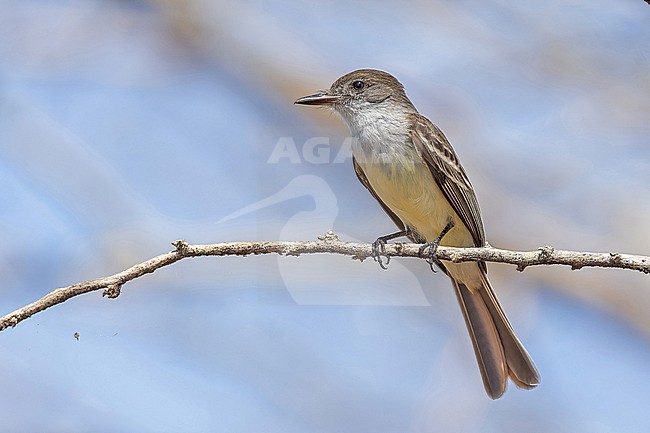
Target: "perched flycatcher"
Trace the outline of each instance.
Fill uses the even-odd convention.
[[[403,85],[391,75],[383,71],[362,69],[350,73],[336,80],[329,90],[297,99],[295,104],[326,106],[333,108],[347,124],[355,140],[352,148],[354,169],[359,179],[398,227],[400,232],[378,238],[373,245],[374,256],[381,263],[381,253],[387,240],[404,236],[428,249],[431,262],[435,262],[451,279],[471,338],[486,391],[492,399],[499,398],[505,391],[508,377],[519,387],[529,389],[536,387],[540,381],[540,376],[532,360],[514,332],[499,303],[487,277],[487,268],[484,262],[440,262],[434,257],[437,245],[460,247],[482,247],[487,244],[477,199],[473,188],[450,143],[439,128],[419,113],[406,95]]]

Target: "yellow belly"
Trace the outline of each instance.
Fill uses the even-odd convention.
[[[382,200],[406,225],[414,230],[429,242],[437,238],[450,220],[454,222],[454,226],[443,238],[439,244],[446,246],[469,247],[475,246],[470,232],[455,212],[438,186],[428,168],[423,164],[401,163],[391,163],[389,167],[381,164],[366,164],[362,167],[372,187]],[[443,262],[451,278],[466,284],[472,291],[480,289],[482,282],[482,272],[477,264],[472,262],[460,263]]]
[[[372,187],[386,205],[405,223],[428,241],[436,239],[450,220],[454,222],[454,228],[441,240],[441,245],[456,246],[474,246],[472,236],[453,209],[438,186],[426,165],[397,160],[389,164],[383,163],[366,163],[362,167]]]

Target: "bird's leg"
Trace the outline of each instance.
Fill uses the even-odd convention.
[[[433,266],[435,264],[442,268],[442,264],[436,255],[436,252],[440,243],[443,238],[454,226],[453,220],[450,220],[444,228],[438,237],[437,237],[432,241],[426,242],[421,246],[419,250],[419,254],[421,257],[425,257],[425,250],[429,249],[426,255],[426,261],[430,266],[432,271],[435,273],[436,271]]]
[[[371,255],[374,260],[379,263],[379,264],[382,269],[386,269],[390,261],[390,256],[385,256],[385,246],[388,241],[399,237],[408,236],[411,232],[407,229],[394,233],[379,237],[373,242],[372,247],[372,251]],[[386,257],[386,261],[385,266],[382,259],[382,255]]]

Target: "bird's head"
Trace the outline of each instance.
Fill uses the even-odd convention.
[[[394,77],[387,72],[370,69],[361,69],[349,73],[336,80],[329,89],[297,99],[294,104],[311,105],[331,107],[341,115],[349,124],[354,123],[356,117],[379,115],[388,111],[396,111],[415,112],[416,110],[406,95],[403,85]]]

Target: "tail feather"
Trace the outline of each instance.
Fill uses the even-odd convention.
[[[453,280],[458,299],[473,345],[486,392],[493,399],[499,398],[506,391],[507,373],[507,365],[505,355],[498,331],[495,325],[490,311],[478,294],[471,292],[463,283]]]
[[[532,389],[539,385],[540,381],[540,375],[533,361],[521,342],[517,337],[502,308],[485,274],[483,274],[483,287],[480,291],[481,296],[491,313],[498,331],[500,335],[507,361],[510,377],[517,386],[526,389]]]
[[[508,376],[520,388],[531,389],[538,385],[540,381],[540,376],[532,360],[523,346],[517,338],[500,305],[485,274],[483,274],[482,287],[478,290],[471,290],[462,282],[453,280],[457,296],[474,348],[486,391],[492,399],[498,398],[505,392]]]

